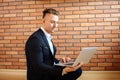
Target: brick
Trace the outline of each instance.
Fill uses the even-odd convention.
[[[23,5],[30,4],[35,4],[35,1],[23,1],[22,3]]]
[[[113,63],[113,66],[118,67],[120,67],[120,63]]]
[[[10,43],[10,40],[0,40],[0,43],[5,44],[6,43]]]
[[[96,39],[101,38],[104,36],[100,35],[88,35],[88,38],[98,38]]]
[[[104,46],[118,46],[118,43],[104,43]]]
[[[105,58],[108,59],[112,59],[113,56],[111,55],[98,55],[98,58],[105,59]]]
[[[98,14],[103,13],[103,10],[89,10],[89,12],[87,13],[94,14]]]
[[[95,9],[95,6],[80,6],[80,10],[88,10]]]
[[[12,66],[14,65],[10,66],[11,65],[7,66],[6,65],[7,69],[19,69],[19,66]]]
[[[24,62],[25,64],[26,60],[27,59],[19,59],[19,62]]]
[[[109,34],[106,35],[105,33],[104,38],[118,38],[118,34],[111,34],[113,35]]]
[[[12,65],[12,62],[0,62],[0,65],[7,65],[5,66],[9,65]]]
[[[63,11],[65,12],[60,12],[61,15],[72,14],[72,11]]]
[[[11,18],[10,19],[10,20],[14,21],[18,20],[17,21],[23,20],[23,18],[21,17],[13,17]]]
[[[112,5],[111,8],[115,8],[119,9],[120,7],[120,5]]]
[[[36,20],[36,17],[23,17],[23,20]]]
[[[61,56],[63,54],[69,55],[73,54],[73,51],[62,51],[60,52]]]
[[[112,42],[120,42],[120,38],[115,38],[117,39],[112,39]]]
[[[103,22],[105,20],[102,18],[91,18],[87,20],[90,22]]]
[[[88,5],[103,5],[103,2],[88,2]]]
[[[73,14],[88,14],[88,11],[82,10],[84,11],[80,10],[82,11],[73,11]]]
[[[110,6],[108,5],[104,5],[106,6],[96,6],[96,9],[110,9]]]
[[[89,34],[87,35],[91,34],[95,34],[95,31],[81,31],[81,34]]]
[[[113,27],[115,24],[115,26],[119,26],[120,24],[120,22],[112,22]]]
[[[98,66],[112,66],[112,63],[98,63]]]
[[[86,6],[88,4],[84,2],[80,2],[82,3],[73,3],[73,6]]]
[[[95,39],[81,39],[81,42],[95,42]]]
[[[79,10],[79,7],[66,7],[65,9],[66,11],[69,10],[76,11],[74,10]]]
[[[120,59],[120,55],[113,55],[113,58],[117,58]]]
[[[55,4],[44,4],[44,7],[48,7],[46,8],[53,7],[57,7],[59,5]]]
[[[71,40],[67,40],[65,41],[70,43],[71,42],[80,42],[80,40],[79,39],[69,39]],[[72,37],[74,38],[74,36]]]
[[[119,51],[120,49],[120,47],[116,46],[118,47],[112,47],[112,51],[113,50]]]
[[[66,30],[66,34],[68,35],[72,34],[71,35],[75,34],[74,35],[80,34],[80,31],[69,31],[67,32]]]
[[[110,17],[110,14],[96,14],[96,17],[100,18],[101,17],[105,18],[106,17]]]
[[[117,10],[113,10],[111,9],[109,10],[104,10],[104,13],[118,13],[120,11],[116,9]]]
[[[95,15],[93,14],[88,14],[84,15],[80,15],[80,18],[95,18]]]
[[[17,15],[18,17],[29,16],[29,13],[17,13]]]
[[[109,55],[113,55],[113,56],[120,53],[118,52],[120,51],[116,51],[112,50],[114,51],[105,51],[105,54]]]
[[[12,29],[14,29],[19,28],[17,29],[23,28],[23,25],[10,25],[11,30]],[[11,32],[11,34],[12,34],[12,33]],[[14,34],[14,33],[13,32],[13,34]],[[17,34],[17,33],[16,32],[16,34]],[[19,33],[18,32],[18,34],[19,34]]]
[[[27,65],[23,62],[13,62],[13,65],[18,66],[23,65],[23,66]]]
[[[70,46],[68,47],[72,46],[72,43],[63,43],[61,44],[57,44],[61,47],[62,46]]]
[[[62,35],[57,37],[59,38],[57,39],[72,39],[72,36],[70,35]]]
[[[111,47],[100,47],[99,50],[105,51],[110,50],[111,50]]]
[[[71,27],[64,27],[66,28],[62,27],[58,29],[61,31],[72,31],[74,29]]]
[[[0,33],[4,33],[4,30],[2,29],[1,28]]]
[[[81,26],[95,26],[95,23],[81,23]]]
[[[61,23],[71,23],[72,21],[72,19],[62,19],[58,21]]]
[[[116,18],[104,18],[104,21],[118,21],[120,19]]]
[[[14,50],[21,51],[25,49],[18,47],[20,48],[12,48],[12,50]]]
[[[103,71],[105,70],[105,67],[91,67],[90,69],[92,70]]]
[[[27,13],[31,12],[35,12],[37,10],[33,9],[23,9],[23,12],[27,12]]]
[[[52,3],[63,3],[64,1],[65,0],[61,0],[55,1],[57,0],[53,0],[49,2]]]
[[[89,63],[84,65],[85,66],[90,66],[94,67],[97,66],[97,63]]]
[[[16,44],[23,43],[23,40],[11,40],[11,43]]]
[[[16,14],[4,14],[4,17],[16,17]]]
[[[120,13],[114,13],[116,14],[111,14],[111,17],[118,17],[116,18],[120,17]]]
[[[80,50],[80,47],[67,47],[66,50],[69,51],[73,51]]]
[[[69,18],[67,19],[72,18],[74,19],[75,18],[79,18],[79,15],[66,15],[65,17],[66,19]]]
[[[103,27],[99,27],[95,26],[97,27],[89,27],[89,30],[97,30],[95,31],[99,30],[103,30],[105,28]]]
[[[26,5],[25,5],[19,5],[15,7],[18,9],[26,9],[30,7]]]
[[[64,50],[65,52],[65,47],[57,47],[58,52],[59,51],[63,51]]]
[[[18,62],[18,59],[6,59],[6,61],[11,62]]]
[[[13,6],[6,6],[5,5],[4,10],[8,10],[15,9],[17,7]]]
[[[73,0],[75,1],[71,0],[65,0],[65,2],[79,2],[79,0]]]
[[[77,31],[82,30],[88,30],[88,27],[74,27],[74,30],[76,31],[79,30]]]
[[[120,30],[112,30],[112,34],[113,33],[119,34],[120,32]]]
[[[116,62],[119,62],[120,64],[120,59],[106,59],[106,62],[114,62],[112,63]]]
[[[85,38],[83,39],[87,38],[87,35],[75,35],[72,37],[76,39]]]
[[[86,24],[87,20],[88,19],[73,19],[74,24],[76,21],[76,23],[85,22]]]
[[[16,36],[7,36],[3,38],[7,40],[8,38],[8,40],[12,40],[16,39]]]
[[[16,47],[16,44],[12,44],[11,43],[7,44],[4,44],[4,47]]]
[[[86,43],[74,43],[74,46],[83,47],[85,47],[89,45]]]
[[[14,2],[16,0],[3,0],[3,2]]]
[[[70,24],[66,24],[66,26],[73,27],[79,27],[81,25],[78,23],[68,23]]]
[[[64,3],[59,3],[58,6],[61,7],[67,7],[68,5],[68,7],[72,6],[72,3],[66,3],[62,4]]]
[[[106,1],[105,0],[104,5],[110,5],[114,4],[114,5],[119,3],[117,2],[119,1]]]
[[[91,62],[102,63],[106,62],[105,61],[105,59],[91,59]]]
[[[103,43],[89,43],[89,46],[94,46],[92,47],[97,46],[103,46]]]
[[[22,5],[22,2],[18,1],[20,2],[17,1],[16,2],[12,2],[8,4],[11,5],[16,5],[14,6],[18,5]]]
[[[99,35],[103,34],[107,34],[106,35],[111,33],[111,31],[105,30],[101,31],[96,31],[96,34],[101,34]]]

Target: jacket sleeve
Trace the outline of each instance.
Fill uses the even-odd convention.
[[[28,66],[30,68],[34,70],[32,71],[35,71],[37,73],[41,73],[47,75],[45,74],[52,76],[58,76],[62,75],[62,71],[64,67],[54,66],[45,64],[44,61],[44,57],[43,53],[44,55],[42,47],[41,43],[43,42],[36,37],[32,37],[34,38],[29,39],[27,43],[26,44],[26,54]]]

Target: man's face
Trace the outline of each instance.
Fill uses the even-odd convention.
[[[58,21],[59,19],[57,15],[51,14],[46,14],[43,20],[44,29],[49,33],[52,34],[50,33],[54,32],[54,30],[58,25]]]

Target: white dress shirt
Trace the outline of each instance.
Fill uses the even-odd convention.
[[[54,54],[53,43],[52,42],[52,38],[51,34],[50,34],[46,31],[45,30],[42,26],[41,28],[45,35],[47,39],[48,43],[50,47],[50,49],[52,53],[53,54]]]

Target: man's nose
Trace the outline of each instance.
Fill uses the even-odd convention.
[[[55,27],[59,26],[58,25],[55,21],[54,26]]]

